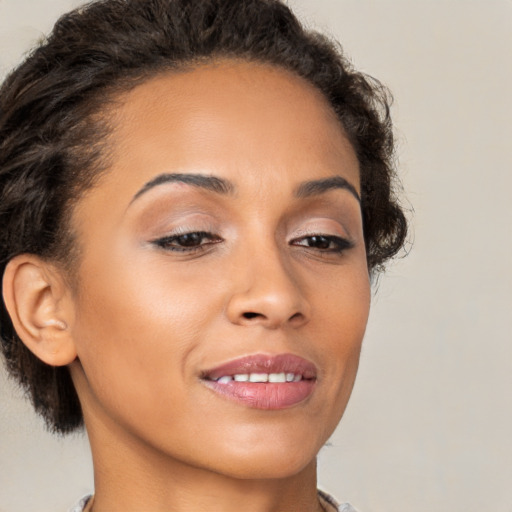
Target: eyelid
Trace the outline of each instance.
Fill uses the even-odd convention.
[[[168,201],[160,201],[154,202],[147,208],[137,214],[137,220],[136,229],[141,239],[147,242],[168,236],[177,235],[195,231],[205,231],[218,233],[219,224],[217,215],[194,203],[178,201],[174,202]]]
[[[351,239],[352,238],[345,228],[338,222],[331,219],[319,219],[319,220],[311,223],[305,227],[298,229],[291,234],[290,240],[310,236],[333,236],[341,238]]]
[[[212,222],[212,218],[206,218],[194,214],[194,215],[181,218],[171,219],[167,222],[163,222],[149,231],[146,236],[150,242],[156,240],[176,236],[180,236],[192,233],[205,233],[217,235],[220,230],[217,222]]]
[[[179,226],[172,231],[164,235],[151,238],[148,242],[164,250],[180,252],[195,252],[203,250],[212,245],[223,241],[225,240],[212,229],[190,228]],[[200,243],[197,245],[188,245],[172,244],[172,242],[188,235],[199,235],[200,240],[207,239],[207,243]]]
[[[347,251],[355,247],[356,242],[341,220],[329,214],[325,215],[317,215],[302,217],[301,221],[295,230],[291,232],[287,243],[308,254],[314,256],[326,258],[340,257]],[[314,237],[320,237],[326,240],[310,240]]]

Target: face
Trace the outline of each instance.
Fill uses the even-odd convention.
[[[116,112],[111,169],[78,203],[72,219],[82,250],[74,302],[76,318],[71,331],[78,355],[71,371],[83,404],[89,435],[103,431],[130,438],[132,447],[143,445],[173,462],[238,477],[271,478],[296,473],[310,464],[341,418],[353,386],[369,308],[369,286],[359,200],[358,161],[330,107],[319,92],[299,78],[270,66],[226,61],[187,72],[156,77],[124,95]]]

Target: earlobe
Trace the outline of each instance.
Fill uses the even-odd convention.
[[[6,307],[18,335],[26,346],[41,360],[47,364],[54,366],[62,366],[71,363],[76,357],[76,350],[71,334],[70,328],[73,316],[72,302],[68,287],[60,271],[50,264],[36,256],[28,254],[21,254],[10,260],[6,268],[3,279],[3,294]]]

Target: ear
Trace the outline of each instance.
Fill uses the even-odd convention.
[[[18,335],[30,351],[46,364],[54,366],[62,366],[71,363],[77,356],[70,330],[74,315],[74,310],[71,292],[62,272],[54,266],[38,257],[30,254],[23,254],[15,257],[7,264],[3,279],[3,295],[6,307]]]

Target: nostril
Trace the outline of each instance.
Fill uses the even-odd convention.
[[[243,317],[247,319],[252,319],[256,317],[261,316],[260,314],[253,312],[247,312],[243,314]]]

